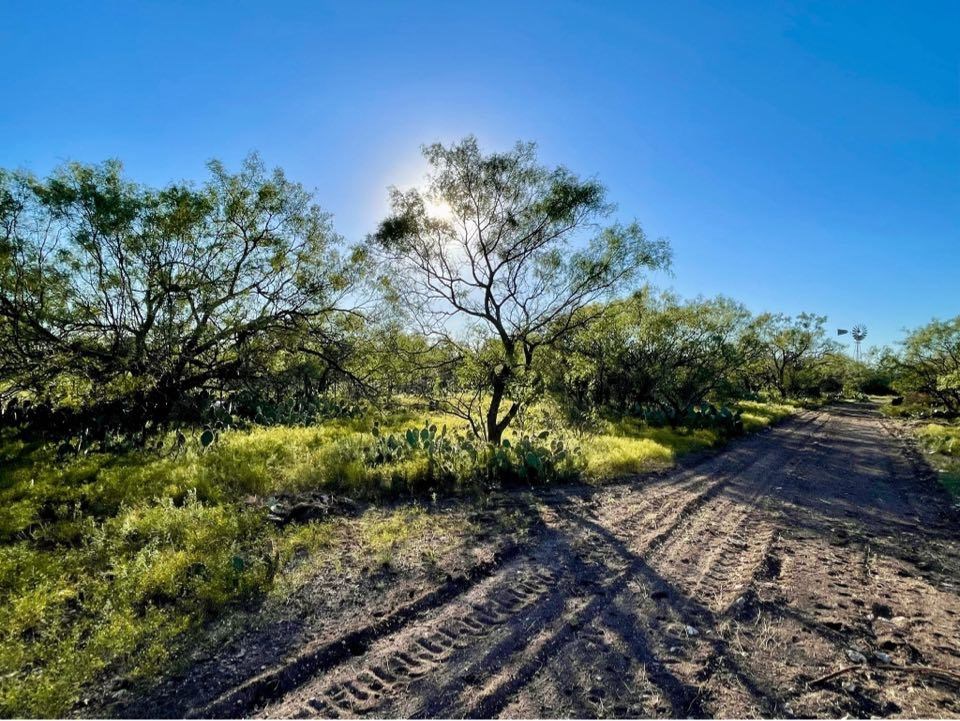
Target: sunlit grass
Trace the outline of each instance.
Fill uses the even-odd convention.
[[[960,499],[960,426],[941,423],[931,423],[918,428],[915,433],[919,441],[928,454],[927,458],[937,471],[939,480],[955,499]]]
[[[745,432],[753,432],[780,421],[797,412],[797,407],[789,404],[753,401],[738,401],[734,407],[741,411],[741,417],[744,423]]]
[[[626,418],[615,421],[607,421],[600,433],[585,440],[582,447],[586,461],[586,471],[589,477],[602,480],[613,476],[640,473],[669,466],[681,455],[714,447],[723,441],[722,436],[717,431],[709,429],[688,430],[683,428],[651,427],[634,418]],[[741,411],[746,432],[753,432],[785,418],[796,411],[795,407],[785,404],[744,401],[735,406]]]
[[[926,449],[932,452],[954,457],[960,457],[960,426],[951,426],[943,424],[931,423],[918,429],[917,436]]]
[[[458,534],[415,503],[384,511],[374,506],[358,519],[337,519],[277,528],[266,521],[262,503],[269,495],[319,489],[360,498],[397,497],[419,488],[427,469],[421,457],[372,467],[362,462],[375,420],[386,433],[422,425],[427,419],[421,410],[334,421],[311,427],[262,427],[225,431],[205,450],[191,435],[185,447],[175,451],[170,437],[163,452],[96,453],[59,462],[53,449],[8,439],[0,444],[0,716],[59,716],[68,712],[104,677],[150,678],[167,668],[194,631],[233,604],[288,587],[300,560],[322,553],[338,554],[343,543],[359,544],[376,564],[389,564],[397,549],[440,534]],[[721,440],[714,431],[656,428],[629,419],[607,423],[601,433],[580,439],[585,475],[593,481],[669,466],[679,455],[713,446]],[[745,403],[745,420],[751,429],[779,419],[787,408]],[[463,427],[459,419],[434,415],[428,420],[452,428]]]
[[[703,430],[689,431],[667,428],[656,428],[647,426],[635,419],[628,418],[615,421],[607,421],[601,433],[584,440],[582,447],[586,462],[586,473],[591,479],[600,480],[621,475],[638,473],[668,466],[681,454],[709,447],[718,441],[719,435],[712,431]]]

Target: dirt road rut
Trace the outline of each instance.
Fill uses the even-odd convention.
[[[502,555],[488,571],[466,580],[399,621],[352,643],[343,653],[312,660],[307,673],[281,673],[223,695],[197,715],[256,714],[281,717],[794,716],[882,715],[960,716],[960,684],[949,673],[960,671],[960,536],[953,511],[925,468],[867,406],[845,406],[801,415],[771,431],[744,440],[688,470],[650,481],[596,490],[558,489],[537,495],[526,511],[540,518],[539,531],[524,547]],[[847,667],[855,667],[834,678],[812,684],[817,678]]]

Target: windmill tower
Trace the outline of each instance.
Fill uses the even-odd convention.
[[[851,335],[855,344],[855,358],[858,362],[862,362],[861,345],[862,341],[867,337],[867,330],[866,326],[858,323],[853,326],[851,330]]]

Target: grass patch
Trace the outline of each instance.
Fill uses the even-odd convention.
[[[464,533],[470,530],[460,526],[451,528],[443,517],[428,512],[423,506],[415,504],[384,512],[372,512],[361,519],[356,534],[356,539],[375,566],[383,567],[389,565],[400,549],[427,537],[434,538]]]
[[[642,472],[670,466],[678,455],[711,447],[719,441],[719,434],[709,430],[688,431],[683,429],[660,428],[650,427],[632,418],[606,422],[603,432],[585,439],[582,444],[587,476],[595,480]]]
[[[960,499],[960,426],[935,423],[931,423],[920,427],[914,433],[927,455],[928,460],[938,472],[938,478],[954,499]]]
[[[797,412],[797,406],[791,404],[753,401],[741,401],[735,404],[735,408],[741,411],[741,417],[744,423],[744,431],[748,432],[754,432],[778,422]]]
[[[663,427],[651,427],[633,418],[624,418],[614,421],[607,421],[601,433],[588,437],[582,444],[587,476],[595,480],[630,474],[640,473],[670,466],[681,455],[721,445],[725,441],[720,433],[711,429],[690,429]],[[797,411],[793,405],[752,401],[743,401],[735,405],[735,410],[740,410],[745,432],[754,432],[779,421]]]
[[[398,551],[429,538],[454,538],[470,529],[447,527],[439,517],[416,503],[392,509],[373,508],[358,519],[341,519],[277,528],[266,521],[262,505],[249,498],[316,488],[371,499],[401,495],[421,486],[426,461],[419,457],[373,466],[363,463],[374,420],[386,432],[423,424],[413,413],[330,422],[314,427],[268,427],[226,431],[205,451],[194,438],[176,453],[134,452],[118,455],[100,453],[59,461],[53,448],[0,439],[0,716],[63,716],[106,677],[148,679],[165,672],[203,624],[247,599],[287,590],[303,566],[298,561],[319,554],[345,554],[344,547],[359,545],[373,566],[388,564]],[[609,423],[599,434],[581,439],[582,465],[590,478],[599,479],[668,466],[679,455],[716,445],[721,440],[714,431],[653,428],[629,419]],[[782,418],[788,407],[755,403],[743,405],[745,424],[750,431]],[[433,422],[458,427],[457,419],[434,417]]]
[[[135,677],[155,674],[170,661],[172,649],[169,641],[197,625],[227,604],[262,591],[271,581],[275,565],[271,546],[265,543],[268,533],[260,516],[233,505],[211,505],[191,494],[179,505],[169,498],[120,508],[114,516],[100,520],[69,504],[33,527],[26,538],[0,546],[0,716],[58,716],[78,702],[82,690],[103,674],[125,670]]]

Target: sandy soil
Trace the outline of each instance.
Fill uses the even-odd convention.
[[[500,503],[519,507],[533,529],[522,542],[499,538],[469,563],[413,596],[399,580],[376,599],[358,599],[353,607],[316,622],[326,627],[276,661],[210,680],[201,673],[145,706],[113,709],[116,713],[156,715],[299,717],[551,717],[960,716],[960,525],[957,513],[918,456],[870,406],[846,405],[803,414],[676,472],[597,489],[575,486],[504,496]],[[380,602],[377,613],[363,610]]]

